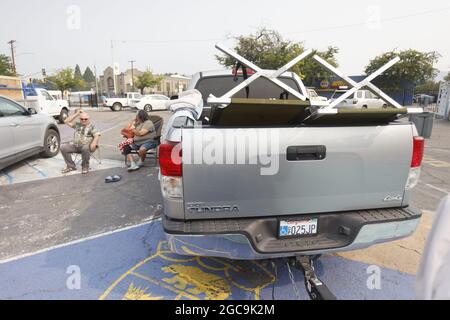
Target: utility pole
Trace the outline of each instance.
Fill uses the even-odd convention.
[[[115,68],[114,53],[114,49],[113,40],[111,40],[111,49],[112,59],[113,77],[114,91],[114,95],[117,95],[117,90],[116,79]]]
[[[132,88],[131,88],[132,90],[130,91],[134,92],[134,62],[137,62],[134,60],[129,61],[131,64],[131,79],[132,77],[131,82]]]
[[[14,74],[16,74],[16,70],[15,57],[15,52],[14,43],[17,41],[15,40],[11,40],[7,43],[10,44],[11,50],[12,67]]]
[[[95,83],[96,91],[97,105],[98,107],[99,91],[97,77],[97,72],[96,65],[94,62],[94,69]]]

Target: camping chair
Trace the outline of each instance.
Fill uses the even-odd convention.
[[[103,163],[102,162],[100,146],[98,143],[97,146],[95,150],[90,152],[91,158],[93,158],[99,164]],[[75,153],[74,160],[75,164],[77,164],[81,163],[81,153]]]
[[[151,149],[147,150],[146,155],[146,159],[151,158],[149,159],[153,158],[155,162],[155,167],[157,164],[158,158],[159,156],[158,152],[158,148],[161,142],[160,139],[161,139],[161,135],[163,124],[163,118],[159,116],[154,115],[150,115],[152,116],[149,116],[154,125],[156,133],[156,136],[154,140],[156,143],[156,147]],[[138,155],[138,150],[132,150],[130,154],[137,155]],[[125,158],[125,164],[129,166],[126,155]]]

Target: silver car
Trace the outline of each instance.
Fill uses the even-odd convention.
[[[12,164],[37,154],[43,157],[52,157],[58,154],[60,146],[60,134],[55,120],[50,116],[43,114],[37,114],[34,109],[26,109],[16,102],[3,96],[0,96],[0,170]]]

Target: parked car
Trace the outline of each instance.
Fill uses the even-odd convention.
[[[104,100],[103,101],[103,106],[108,107],[113,111],[120,111],[125,107],[135,107],[136,103],[138,103],[142,97],[143,96],[139,93],[135,92],[127,92],[125,98],[108,98]]]
[[[167,96],[158,94],[154,94],[150,95],[147,95],[141,98],[139,102],[135,104],[135,107],[140,110],[145,110],[143,111],[149,112],[155,110],[167,110],[166,102],[170,100]]]
[[[357,90],[356,92],[342,102],[336,107],[341,108],[354,108],[358,109],[377,108],[385,108],[388,106],[386,102],[380,98],[376,96],[368,90]],[[336,90],[331,97],[331,101],[335,100],[348,90]]]
[[[24,109],[32,108],[38,113],[46,114],[51,116],[58,120],[62,125],[67,117],[68,117],[69,113],[68,101],[63,99],[57,99],[52,96],[46,89],[39,88],[35,88],[33,93],[26,96],[26,99],[16,100],[26,108]]]
[[[60,136],[56,121],[52,117],[47,114],[37,113],[34,108],[25,109],[21,104],[0,95],[0,170],[12,164],[34,155],[39,154],[43,157],[52,157],[58,154],[60,146]]]

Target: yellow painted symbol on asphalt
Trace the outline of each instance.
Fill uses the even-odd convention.
[[[423,160],[422,162],[429,165],[440,168],[445,168],[450,167],[450,163],[448,162],[435,159],[429,156],[424,156]]]
[[[224,300],[231,294],[230,287],[226,280],[216,275],[202,271],[200,268],[189,266],[173,264],[167,267],[162,268],[163,271],[175,274],[175,276],[171,278],[164,278],[163,281],[169,284],[173,284],[177,288],[183,290],[192,285],[192,288],[187,289],[188,292],[197,295],[203,293],[205,294],[207,300]]]
[[[199,256],[183,256],[175,254],[169,249],[166,241],[160,241],[154,254],[140,262],[124,273],[101,295],[100,299],[157,299],[222,300],[231,298],[240,299],[261,299],[261,290],[275,282],[275,276],[268,270],[264,264],[258,261],[237,261],[215,258],[207,258]]]
[[[145,292],[149,289],[148,288],[142,289],[138,287],[134,287],[133,283],[132,282],[128,288],[128,289],[123,298],[123,300],[160,300],[164,298],[160,296],[158,297],[153,297]]]

